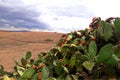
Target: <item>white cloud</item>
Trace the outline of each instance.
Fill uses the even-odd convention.
[[[8,22],[8,21],[4,19],[0,19],[0,22]]]
[[[67,31],[67,32],[78,29],[83,29],[87,27],[88,27],[89,24],[91,19],[94,15],[90,9],[88,7],[84,6],[83,1],[84,0],[35,0],[37,1],[29,0],[23,0],[24,4],[29,5],[30,7],[30,5],[35,7],[38,12],[40,12],[40,17],[37,19],[41,20],[49,25],[48,29],[55,31]]]
[[[105,19],[109,17],[119,17],[120,15],[119,7],[120,7],[119,3],[120,1],[118,0],[91,0],[93,1],[89,0],[84,0],[84,2],[83,2],[85,6],[87,6],[92,10],[95,15],[95,16],[99,16],[103,19]]]
[[[90,24],[91,19],[87,18],[72,17],[62,16],[60,16],[56,18],[56,16],[51,17],[50,15],[46,16],[46,15],[41,17],[44,17],[40,19],[42,19],[42,20],[50,25],[49,28],[55,31],[67,31],[67,32],[79,29],[83,29],[87,27],[88,27],[89,22]]]
[[[14,7],[13,11],[18,9],[17,8],[19,7],[19,9],[24,10],[32,11],[27,13],[33,17],[30,17],[37,20],[38,19],[40,23],[41,22],[45,23],[49,25],[47,28],[48,30],[57,31],[67,31],[67,32],[78,29],[82,29],[87,28],[93,17],[97,16],[98,17],[102,17],[100,18],[105,19],[109,17],[115,16],[119,17],[120,15],[120,11],[118,10],[120,6],[118,0],[21,0],[23,1],[17,0],[3,0],[7,2],[6,5],[7,6]],[[24,22],[24,20],[16,20],[19,22]],[[36,14],[33,14],[32,12],[36,12],[38,13]],[[34,31],[36,28],[33,27]],[[1,3],[0,3],[1,5],[5,2]],[[36,16],[34,17],[34,15]],[[3,19],[2,21],[4,21]],[[39,30],[38,28],[37,30]],[[13,4],[14,3],[16,4]]]
[[[81,5],[79,4],[81,4],[83,0],[34,0],[36,1],[32,0],[21,0],[25,3],[23,4],[30,5],[42,6],[46,7],[44,6],[65,6],[63,7],[68,6],[70,5],[73,6],[77,4]],[[42,5],[39,5],[40,4]]]

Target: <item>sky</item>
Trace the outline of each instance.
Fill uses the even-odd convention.
[[[93,17],[101,17],[104,21],[106,18],[113,17],[119,17],[120,15],[119,6],[120,8],[119,1],[120,0],[0,0],[0,29],[3,30],[21,30],[40,31],[46,31],[65,32],[70,32],[75,30],[79,30],[83,29],[88,28],[89,25]]]

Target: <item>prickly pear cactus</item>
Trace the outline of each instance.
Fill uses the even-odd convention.
[[[56,47],[52,48],[49,52],[43,52],[39,54],[38,53],[38,58],[34,60],[30,57],[32,56],[31,52],[27,52],[23,57],[22,56],[21,63],[19,63],[16,61],[15,71],[14,72],[10,72],[4,71],[4,70],[1,64],[0,70],[0,74],[2,77],[3,75],[5,80],[73,80],[88,79],[86,80],[93,79],[120,79],[120,18],[118,17],[111,17],[105,20],[101,20],[101,18],[99,17],[95,17],[90,24],[89,27],[84,30],[80,30],[76,31],[66,34],[63,35],[61,39],[58,43]]]

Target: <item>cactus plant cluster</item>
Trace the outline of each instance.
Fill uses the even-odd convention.
[[[50,51],[46,52],[42,52],[38,54],[38,58],[37,59],[33,59],[31,58],[32,54],[31,52],[27,52],[21,59],[21,60],[20,64],[19,62],[15,60],[16,66],[13,68],[15,69],[14,72],[6,72],[1,64],[0,71],[0,75],[3,76],[4,80],[75,80],[88,79],[86,80],[93,79],[120,79],[120,18],[118,17],[111,17],[105,20],[101,20],[101,18],[99,17],[95,17],[90,24],[89,27],[84,30],[80,30],[76,31],[66,34],[64,34],[58,43],[56,47],[52,48]]]

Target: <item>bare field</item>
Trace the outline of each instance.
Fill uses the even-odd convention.
[[[57,42],[58,42],[62,35],[61,33],[49,32],[14,32],[0,31],[0,64],[2,64],[4,66],[5,70],[10,71],[12,71],[15,64],[14,59],[17,60],[21,61],[20,60],[22,56],[23,56],[25,52],[30,51],[34,54],[32,54],[33,56],[31,57],[36,58],[38,53],[45,51],[49,51],[52,47],[54,47]]]

